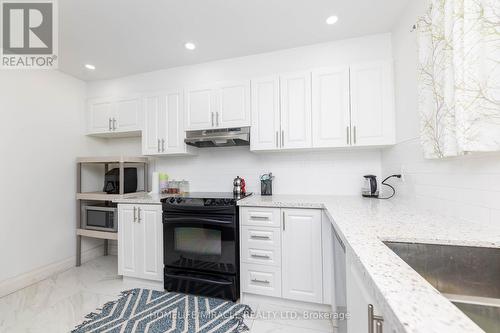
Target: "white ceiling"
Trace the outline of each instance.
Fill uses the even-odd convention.
[[[393,25],[409,0],[192,0],[59,0],[60,16],[59,64],[62,71],[84,80],[108,79],[148,71],[221,59],[260,53],[334,40],[390,31]],[[329,15],[336,15],[340,18],[337,24],[330,26],[324,22]],[[183,47],[186,41],[193,41],[198,48],[194,51],[188,51]],[[86,63],[94,64],[97,69],[93,72],[83,68]]]

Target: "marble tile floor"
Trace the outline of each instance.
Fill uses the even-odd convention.
[[[150,286],[126,283],[116,274],[117,266],[116,256],[101,257],[61,273],[9,295],[0,298],[0,333],[66,333],[84,320],[84,316],[109,301],[116,300],[121,291],[137,287],[150,288]],[[251,333],[276,333],[280,332],[293,333],[319,333],[334,332],[334,329],[329,321],[325,320],[288,319],[270,318],[266,315],[253,317],[245,320],[251,329]],[[300,309],[286,309],[269,304],[258,306],[250,304],[256,314],[277,311],[291,311]]]

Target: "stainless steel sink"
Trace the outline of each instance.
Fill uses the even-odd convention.
[[[445,296],[480,327],[488,333],[500,333],[500,249],[475,247],[393,242],[384,242],[387,246]]]

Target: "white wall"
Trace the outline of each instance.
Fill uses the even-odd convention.
[[[86,86],[84,82],[54,71],[13,71],[5,70],[0,72],[0,160],[0,266],[0,287],[3,281],[74,256],[76,250],[75,223],[76,157],[82,155],[95,155],[104,152],[105,145],[99,142],[84,136],[84,103],[86,95]],[[84,246],[84,250],[99,244],[90,241]]]
[[[246,178],[249,190],[259,191],[259,174],[272,171],[276,176],[275,193],[359,194],[363,175],[369,173],[380,175],[380,154],[379,150],[340,152],[327,151],[317,152],[271,153],[261,154],[250,153],[247,148],[226,148],[224,149],[201,149],[197,157],[170,157],[160,158],[155,164],[157,170],[166,172],[176,179],[184,178],[191,181],[191,189],[195,191],[230,191],[233,178],[238,175]],[[247,79],[279,73],[368,61],[392,59],[392,53],[390,33],[333,42],[262,54],[158,71],[107,81],[91,82],[88,87],[89,97],[101,97],[167,89],[176,89],[218,81]],[[109,141],[111,151],[118,153],[140,154],[140,138]]]
[[[417,55],[416,32],[410,32],[411,27],[425,10],[425,1],[411,1],[393,32],[393,45],[395,64],[396,82],[397,136],[399,142],[395,147],[382,151],[382,170],[384,174],[401,172],[401,166],[405,175],[405,183],[398,183],[398,195],[404,198],[415,201],[422,206],[452,216],[459,216],[474,221],[489,223],[499,222],[500,216],[500,154],[483,154],[451,159],[437,160],[424,160],[419,141],[419,126],[417,90]]]

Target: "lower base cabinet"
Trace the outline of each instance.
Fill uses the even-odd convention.
[[[161,205],[143,205],[121,204],[118,207],[118,271],[120,275],[154,281],[163,281],[163,243],[162,210]]]
[[[367,333],[392,332],[388,327],[384,327],[383,314],[380,307],[375,300],[373,293],[373,289],[368,286],[363,278],[363,274],[358,268],[354,259],[347,256],[346,278],[347,300],[347,312],[351,315],[347,322],[347,333]]]
[[[290,209],[251,207],[242,207],[240,215],[241,235],[241,278],[242,292],[260,295],[278,297],[291,300],[315,303],[324,303],[323,296],[322,226],[322,211],[317,209]]]

